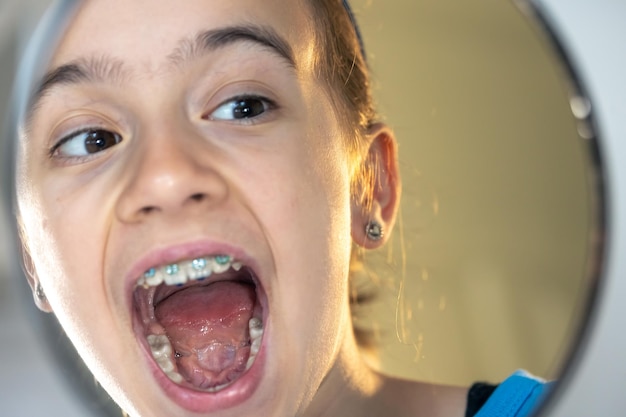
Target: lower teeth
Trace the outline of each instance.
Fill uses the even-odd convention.
[[[153,358],[160,368],[172,382],[179,384],[186,380],[181,374],[176,371],[176,365],[173,358],[173,349],[170,341],[166,335],[157,335],[151,334],[147,336],[147,341],[151,351]],[[263,326],[261,320],[257,318],[252,318],[249,320],[250,348],[250,352],[244,372],[251,368],[260,349],[263,332]],[[217,392],[229,386],[233,381],[203,390],[209,392]]]

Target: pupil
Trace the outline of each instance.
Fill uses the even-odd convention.
[[[238,101],[234,107],[233,111],[235,119],[240,119],[253,117],[257,116],[261,114],[265,111],[264,105],[262,101],[257,99],[247,99]]]
[[[109,147],[119,143],[119,139],[117,135],[111,132],[103,130],[98,130],[96,131],[90,132],[85,140],[85,148],[88,153],[94,153],[99,152]]]

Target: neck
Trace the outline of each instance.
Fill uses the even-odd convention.
[[[364,416],[373,415],[371,407],[380,391],[383,384],[383,378],[370,368],[365,362],[352,332],[347,332],[344,342],[339,351],[336,362],[322,383],[313,401],[305,414],[308,417],[337,416]]]
[[[304,417],[375,417],[391,415],[397,417],[407,416],[448,417],[452,416],[456,417],[464,415],[466,404],[467,388],[429,384],[385,376],[372,369],[365,361],[352,333],[349,332],[340,348],[334,365],[320,386],[310,405],[302,415]]]

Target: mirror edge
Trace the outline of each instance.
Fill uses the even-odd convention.
[[[617,416],[617,410],[622,410],[626,404],[622,388],[626,366],[619,353],[626,351],[626,339],[620,331],[619,318],[626,316],[623,300],[626,296],[626,280],[619,280],[619,272],[626,273],[626,259],[618,257],[618,253],[626,253],[626,223],[621,221],[620,214],[626,207],[626,194],[623,186],[626,179],[626,164],[619,165],[620,155],[624,156],[626,149],[618,138],[626,136],[626,127],[617,109],[625,107],[626,85],[617,83],[619,74],[626,74],[626,59],[612,52],[615,46],[626,41],[626,29],[619,23],[619,16],[624,17],[626,8],[608,0],[602,0],[593,4],[582,1],[544,0],[513,0],[523,13],[530,17],[552,46],[569,78],[572,97],[586,100],[586,115],[583,119],[590,126],[589,144],[593,148],[591,166],[595,169],[589,185],[599,190],[601,198],[595,202],[597,232],[590,237],[591,257],[588,270],[589,290],[583,304],[584,314],[575,336],[575,343],[564,361],[560,381],[539,408],[536,415],[555,417],[587,417],[593,415]]]

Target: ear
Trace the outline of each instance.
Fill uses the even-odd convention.
[[[395,223],[401,192],[401,184],[397,158],[397,143],[393,133],[389,127],[383,124],[374,124],[368,131],[367,139],[369,146],[361,167],[357,185],[352,204],[352,239],[359,245],[367,249],[374,249],[380,247],[388,240]],[[378,240],[369,239],[366,232],[366,227],[373,220],[382,226],[383,236]]]
[[[42,311],[47,313],[51,313],[52,309],[40,284],[33,261],[27,249],[22,242],[21,252],[23,261],[24,272],[29,285],[31,289],[36,306]]]

